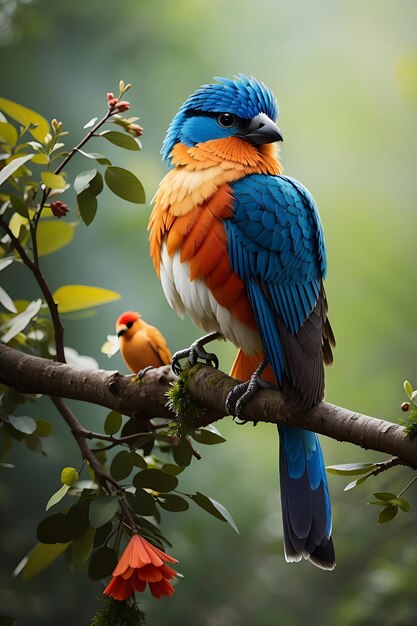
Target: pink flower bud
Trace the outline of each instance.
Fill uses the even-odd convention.
[[[108,101],[114,99],[115,99],[114,93],[110,92],[108,92],[106,96]]]
[[[130,107],[130,103],[127,101],[121,101],[120,103],[119,101],[116,107],[117,108],[119,112],[123,112],[127,111]]]
[[[138,137],[142,136],[143,132],[143,128],[141,126],[132,123],[127,126],[129,132],[137,136]]]

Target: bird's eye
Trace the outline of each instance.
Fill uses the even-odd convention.
[[[227,113],[222,113],[217,116],[217,121],[219,125],[225,128],[229,128],[233,126],[235,122],[235,117],[233,114]]]
[[[133,322],[131,320],[129,323],[128,321],[126,325],[127,327],[129,329],[133,326]]]

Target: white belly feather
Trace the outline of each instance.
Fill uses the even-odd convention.
[[[227,340],[242,348],[248,354],[262,351],[262,347],[258,333],[252,330],[234,318],[226,308],[220,305],[214,297],[203,279],[190,280],[190,274],[189,263],[181,263],[179,250],[171,258],[168,253],[165,240],[162,244],[160,274],[163,289],[168,302],[181,318],[186,314],[190,317],[195,325],[206,332],[218,331]]]

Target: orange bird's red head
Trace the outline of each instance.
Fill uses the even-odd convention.
[[[148,366],[157,367],[170,363],[172,359],[172,354],[161,332],[156,328],[150,325],[143,320],[138,312],[126,311],[117,318],[116,325],[116,331],[119,338],[121,354],[129,370],[136,374]]]

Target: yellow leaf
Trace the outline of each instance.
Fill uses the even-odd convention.
[[[4,98],[0,98],[0,110],[23,126],[26,127],[32,126],[33,127],[28,129],[34,138],[41,142],[45,142],[45,136],[49,133],[50,129],[48,121],[43,116],[19,104]]]
[[[39,573],[45,569],[65,551],[69,543],[64,543],[48,544],[38,543],[19,564],[13,573],[14,576],[21,575],[22,580],[26,580]]]
[[[14,213],[9,223],[9,227],[15,237],[19,237],[20,229],[22,225],[23,225],[27,226],[29,223],[28,219],[22,216],[18,213]]]
[[[48,164],[50,160],[48,156],[49,155],[47,155],[43,153],[39,153],[34,156],[33,156],[31,160],[35,163],[38,164]]]
[[[93,286],[79,285],[67,285],[57,289],[53,295],[54,300],[58,305],[60,313],[66,313],[94,307],[118,300],[122,297],[120,294],[114,291]]]
[[[37,231],[38,252],[41,257],[52,253],[62,248],[69,243],[70,243],[73,238],[76,224],[63,222],[41,221],[38,226]]]
[[[41,178],[44,184],[48,187],[52,189],[65,189],[66,184],[63,176],[51,173],[52,172],[41,172]]]

